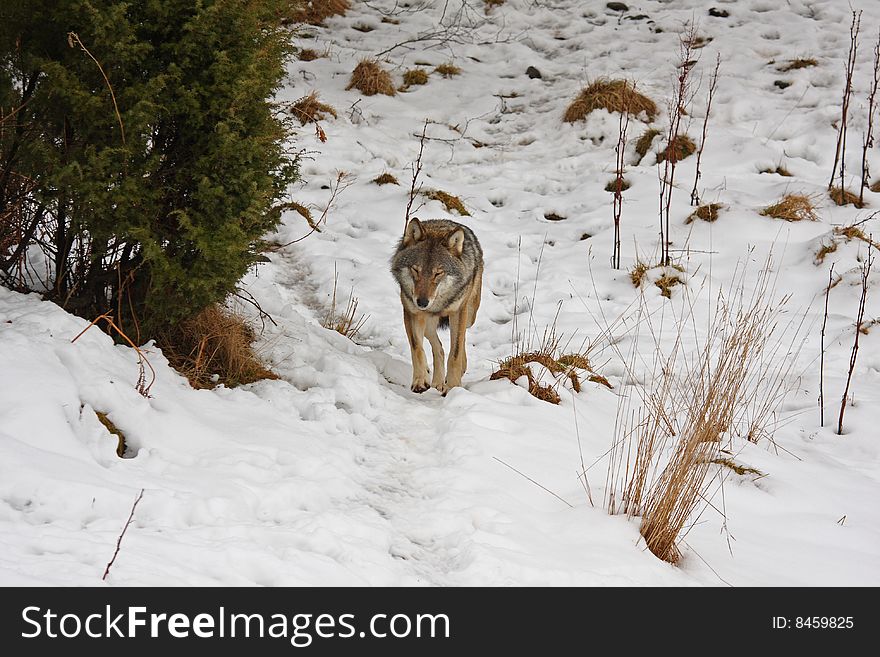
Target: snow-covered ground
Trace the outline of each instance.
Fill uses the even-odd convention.
[[[146,490],[107,582],[117,585],[880,585],[880,328],[863,334],[843,436],[833,431],[853,338],[863,242],[844,242],[819,265],[813,259],[836,227],[867,219],[880,194],[865,192],[870,208],[837,207],[827,199],[849,36],[850,9],[839,1],[632,1],[627,12],[610,11],[604,2],[508,0],[485,15],[478,0],[456,18],[460,0],[418,2],[421,11],[407,11],[392,0],[353,1],[350,13],[303,31],[296,43],[327,54],[316,61],[291,63],[284,101],[318,91],[340,116],[322,123],[326,144],[306,125],[296,145],[309,151],[295,199],[322,212],[338,170],[354,175],[329,212],[321,232],[274,252],[243,284],[278,324],[267,324],[258,347],[281,378],[232,389],[192,390],[152,345],[148,355],[159,376],[148,400],[136,393],[137,355],[94,329],[70,342],[88,323],[36,298],[0,290],[0,584],[96,585],[140,488]],[[650,347],[651,335],[631,329],[641,293],[648,311],[670,317],[692,302],[696,318],[686,344],[699,345],[707,312],[743,267],[755,281],[770,253],[777,297],[791,295],[784,323],[804,315],[802,349],[775,353],[790,389],[771,440],[730,439],[736,462],[762,471],[763,477],[718,471],[711,504],[695,519],[676,567],[647,552],[635,519],[609,515],[601,506],[620,393],[634,386],[617,354]],[[652,153],[636,166],[633,145],[643,123],[631,122],[622,224],[622,270],[611,270],[612,196],[603,189],[613,175],[618,118],[600,110],[574,125],[560,122],[565,108],[586,82],[601,76],[626,77],[663,106],[677,73],[679,35],[691,20],[707,40],[693,75],[704,78],[686,118],[687,132],[699,142],[708,78],[717,52],[723,60],[698,186],[704,201],[724,204],[718,221],[686,224],[695,158],[679,163],[671,212],[673,249],[688,282],[666,301],[654,285],[634,289],[628,271],[636,261],[657,262],[658,173]],[[486,252],[483,305],[468,338],[469,372],[449,395],[411,393],[409,354],[388,259],[402,231],[411,172],[424,120],[429,120],[421,184],[460,196],[473,216],[460,218],[432,200],[415,212],[422,219],[448,217],[471,225]],[[590,358],[614,389],[591,383],[552,406],[505,380],[488,380],[497,361],[511,354],[513,329],[540,334],[553,321],[572,346],[595,342]],[[454,62],[463,72],[387,98],[345,89],[356,62],[387,50],[381,59],[400,85],[404,70]],[[880,6],[867,2],[853,100],[847,170],[858,173],[873,41],[880,26]],[[352,289],[367,320],[355,342],[320,326],[329,306],[336,271],[343,303]],[[790,224],[758,214],[788,191],[816,195],[821,220]],[[826,428],[817,418],[819,331],[830,264],[843,279],[831,290],[826,342]],[[121,459],[94,410],[105,412],[127,436],[131,458]],[[287,244],[309,231],[301,216],[292,212],[272,240]],[[815,58],[815,66],[781,73],[781,64],[796,57]],[[865,317],[880,316],[874,273]],[[594,507],[576,476],[586,462]],[[432,39],[441,20],[459,20],[459,28]],[[386,170],[400,179],[400,187],[370,182]],[[782,165],[791,178],[760,171]],[[709,16],[710,5],[730,12],[728,17]],[[665,129],[665,108],[654,124]],[[678,333],[663,330],[666,345]]]

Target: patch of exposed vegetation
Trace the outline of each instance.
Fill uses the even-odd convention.
[[[816,210],[812,197],[802,194],[787,194],[780,201],[765,208],[759,213],[763,216],[767,216],[791,222],[804,221],[802,220],[815,221],[819,219]]]
[[[442,203],[448,212],[455,212],[461,216],[471,216],[469,212],[464,205],[460,198],[440,190],[428,190],[423,193],[428,199],[438,201]]]
[[[595,81],[582,90],[572,103],[568,107],[563,117],[564,122],[570,123],[582,120],[591,112],[598,109],[604,109],[610,112],[626,113],[633,116],[645,115],[650,122],[657,115],[657,106],[651,99],[636,91],[635,83],[625,80],[601,78]]]
[[[717,220],[721,209],[723,208],[723,205],[718,203],[711,203],[700,206],[686,218],[685,224],[689,224],[698,219],[707,222],[713,222]]]

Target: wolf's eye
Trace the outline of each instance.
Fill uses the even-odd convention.
[[[413,274],[417,277],[419,277],[421,273],[421,271],[420,267],[416,266],[411,266],[411,270]]]
[[[442,270],[438,270],[434,271],[433,276],[434,280],[438,280],[444,276],[445,276],[445,272]]]

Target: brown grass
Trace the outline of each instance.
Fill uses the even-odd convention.
[[[723,457],[711,459],[711,463],[723,466],[729,468],[737,474],[743,476],[749,474],[756,475],[762,477],[766,475],[759,470],[750,467],[741,465],[729,458]]]
[[[672,288],[684,282],[676,273],[684,273],[684,268],[677,264],[671,264],[667,267],[653,266],[638,260],[629,273],[631,281],[636,289],[641,287],[649,271],[656,268],[663,268],[663,273],[654,283],[661,291],[661,295],[667,298],[671,298],[671,292]]]
[[[300,49],[297,56],[300,61],[308,62],[313,61],[321,57],[321,56],[316,50],[305,48]]]
[[[350,7],[350,0],[304,0],[301,7],[293,11],[289,22],[319,25],[328,17],[336,15],[344,15]]]
[[[312,92],[296,101],[291,108],[291,112],[304,126],[308,123],[316,123],[329,117],[337,118],[338,114],[333,107],[318,100],[318,91],[312,91]]]
[[[604,187],[605,191],[613,193],[617,192],[619,186],[619,191],[622,192],[630,188],[632,184],[624,178],[619,179],[615,178],[607,183]]]
[[[635,117],[644,113],[649,121],[655,117],[657,112],[657,106],[651,99],[636,91],[634,83],[624,80],[612,80],[603,78],[595,81],[582,90],[573,102],[568,107],[563,117],[564,122],[570,123],[582,120],[591,112],[598,109],[605,109],[610,112],[624,112]]]
[[[854,240],[859,240],[876,249],[880,250],[880,244],[867,235],[857,226],[847,226],[845,227],[838,227],[834,229],[834,233],[843,237],[848,241]]]
[[[860,209],[865,207],[866,203],[860,201],[859,196],[849,190],[840,187],[836,187],[829,190],[829,196],[835,204],[839,206],[852,205]]]
[[[406,71],[403,75],[403,85],[401,88],[401,92],[412,86],[426,85],[429,78],[428,72],[426,70],[419,68],[415,68]]]
[[[713,222],[717,220],[721,209],[723,208],[723,205],[718,203],[700,205],[696,210],[687,217],[685,223],[689,224],[698,219],[707,222]]]
[[[488,13],[493,9],[504,4],[506,0],[483,0],[486,13]]]
[[[759,171],[759,173],[766,174],[774,174],[779,175],[785,177],[792,177],[792,174],[783,166],[780,165],[772,168],[766,168]]]
[[[584,379],[612,388],[606,378],[592,372],[592,367],[585,353],[573,353],[558,355],[558,342],[554,339],[548,344],[544,344],[537,350],[521,352],[502,360],[498,365],[498,369],[490,375],[490,380],[505,378],[514,383],[522,377],[527,377],[529,394],[539,399],[558,405],[562,401],[557,389],[563,380],[568,380],[574,392],[581,392]],[[535,376],[530,364],[542,365],[553,377],[552,382],[543,383],[540,377]]]
[[[811,196],[800,194],[787,194],[780,201],[765,208],[759,213],[763,216],[767,216],[791,222],[801,221],[805,220],[812,221],[818,220],[816,209]]]
[[[640,288],[647,272],[650,268],[648,264],[647,264],[638,260],[629,273],[631,281],[636,288]]]
[[[657,163],[664,162],[669,154],[671,162],[678,162],[693,154],[697,150],[697,146],[688,135],[680,134],[673,138],[672,142],[663,149],[657,155]]]
[[[667,273],[658,278],[654,283],[661,291],[661,295],[666,298],[671,298],[672,288],[682,283],[681,278],[672,273]]]
[[[648,151],[649,151],[654,139],[662,133],[654,128],[648,128],[639,138],[636,142],[635,149],[639,157],[639,161],[644,158]]]
[[[815,257],[815,264],[821,264],[828,255],[837,251],[838,247],[838,244],[833,238],[830,243],[822,244]]]
[[[437,66],[434,70],[436,72],[445,78],[450,78],[461,74],[462,70],[461,68],[449,62]]]
[[[365,60],[359,62],[353,72],[349,83],[346,89],[349,90],[355,88],[365,95],[370,96],[381,94],[390,96],[394,96],[396,93],[391,75],[380,66],[375,60]]]
[[[389,184],[399,185],[399,183],[395,176],[387,172],[383,172],[383,173],[376,177],[372,182],[378,185],[382,185]]]
[[[178,324],[175,328],[159,337],[158,343],[170,364],[188,379],[191,385],[196,389],[212,388],[220,384],[232,387],[265,379],[278,379],[278,376],[265,367],[255,352],[252,345],[255,338],[255,332],[244,317],[217,304],[208,307],[195,316]]]
[[[448,212],[455,212],[461,216],[471,216],[469,212],[464,205],[460,198],[452,195],[440,190],[428,190],[423,193],[429,199],[441,202],[445,207]]]
[[[869,186],[869,190],[875,193],[876,193],[880,192],[880,179]]]
[[[353,341],[369,317],[362,315],[357,317],[358,300],[353,294],[353,289],[349,296],[349,300],[345,310],[341,313],[337,313],[337,293],[338,273],[334,279],[334,285],[330,309],[322,324],[324,328],[334,330]]]
[[[818,64],[817,60],[810,58],[799,58],[795,59],[789,60],[784,64],[776,69],[783,73],[784,72],[816,66]]]
[[[117,440],[116,452],[118,457],[122,458],[124,455],[126,447],[126,441],[124,435],[112,421],[108,418],[107,414],[99,411],[95,411],[97,418],[111,434],[115,436]]]

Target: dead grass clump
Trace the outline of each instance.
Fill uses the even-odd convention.
[[[838,245],[836,241],[832,239],[830,243],[823,243],[816,254],[815,259],[815,264],[821,264],[828,255],[837,251]]]
[[[286,210],[291,210],[296,212],[304,218],[312,230],[320,232],[320,228],[313,219],[311,212],[309,208],[297,202],[293,201],[284,204],[283,209]]]
[[[880,179],[869,186],[869,190],[875,193],[876,193],[880,192]]]
[[[687,217],[685,223],[689,224],[698,219],[707,222],[713,222],[717,220],[719,215],[719,211],[723,208],[723,205],[718,203],[712,203],[699,206],[696,210]]]
[[[336,15],[344,15],[350,7],[350,0],[306,0],[302,4],[301,8],[294,10],[289,21],[285,22],[302,23],[306,23],[314,25],[320,25],[326,18]]]
[[[503,5],[505,2],[505,0],[483,0],[485,8],[486,13],[488,13],[494,8]]]
[[[312,92],[296,101],[291,108],[291,112],[304,126],[308,123],[314,123],[332,116],[334,119],[338,117],[336,110],[333,107],[318,100],[318,93],[315,91]]]
[[[800,194],[787,194],[778,202],[763,209],[760,213],[762,215],[784,220],[789,222],[804,221],[802,220],[815,221],[819,219],[811,196]]]
[[[404,91],[411,86],[425,85],[428,81],[428,73],[425,69],[417,68],[415,69],[411,69],[406,71],[403,76],[403,85],[400,91]]]
[[[848,241],[854,240],[859,240],[876,249],[880,250],[880,244],[867,235],[857,226],[852,226],[838,227],[834,229],[834,233],[843,237]]]
[[[346,89],[349,90],[353,88],[357,89],[367,96],[371,96],[379,94],[394,96],[396,91],[390,74],[386,71],[375,61],[366,59],[359,62],[353,72],[349,83]]]
[[[619,191],[622,192],[629,189],[631,187],[631,183],[624,178],[616,178],[609,181],[604,188],[607,192],[615,193]]]
[[[864,208],[866,204],[860,200],[858,195],[844,188],[838,187],[833,187],[829,192],[829,196],[835,204],[839,206],[852,205],[859,209]]]
[[[428,190],[423,193],[428,199],[438,201],[442,203],[448,212],[455,212],[461,216],[471,216],[469,212],[465,207],[460,198],[452,195],[440,190]]]
[[[737,474],[743,476],[749,474],[756,475],[762,477],[766,475],[759,470],[746,466],[741,465],[729,458],[723,457],[711,459],[711,463],[723,466],[729,468]]]
[[[399,183],[395,176],[387,172],[383,172],[383,173],[376,177],[372,182],[378,185],[382,185],[389,184],[399,185]]]
[[[334,330],[353,341],[367,320],[367,316],[362,315],[358,318],[357,316],[358,300],[353,294],[353,288],[350,294],[348,303],[345,310],[341,313],[337,313],[337,293],[338,273],[334,280],[334,285],[330,309],[322,324],[324,328]]]
[[[99,411],[95,411],[97,418],[111,434],[115,436],[117,440],[116,452],[118,457],[122,458],[124,455],[126,447],[126,441],[124,435],[112,421],[108,418],[107,414]]]
[[[609,513],[624,513],[631,517],[641,516],[640,531],[650,551],[659,558],[674,564],[681,558],[679,546],[688,533],[701,504],[712,505],[713,483],[723,483],[723,475],[713,464],[731,467],[736,472],[761,475],[723,457],[735,436],[767,435],[787,393],[792,370],[789,336],[780,324],[785,302],[774,299],[769,262],[757,285],[746,285],[742,274],[732,293],[724,292],[717,295],[716,313],[704,342],[695,349],[681,349],[681,332],[691,319],[687,315],[676,320],[678,335],[672,348],[663,347],[653,327],[654,361],[643,390],[635,389],[636,399],[622,396],[617,416],[622,420],[616,430],[609,460],[605,504]],[[634,352],[627,360],[631,363],[643,362],[645,357]]]
[[[305,48],[300,49],[297,56],[300,61],[308,62],[313,61],[321,57],[321,56],[316,50]]]
[[[780,165],[772,168],[765,168],[760,170],[759,173],[764,174],[774,174],[779,175],[785,177],[790,177],[793,175],[783,166]]]
[[[185,376],[193,387],[199,389],[212,388],[220,384],[231,387],[266,379],[279,379],[277,375],[266,368],[253,349],[255,332],[244,317],[218,304],[209,306],[193,317],[183,321],[174,328],[159,337],[158,343],[172,367]]]
[[[654,128],[648,128],[639,138],[636,142],[635,148],[636,152],[639,156],[639,162],[643,159],[648,152],[655,138],[661,134],[660,131]]]
[[[527,379],[529,393],[536,398],[558,405],[561,400],[558,390],[561,381],[567,380],[575,392],[581,392],[583,379],[611,387],[610,383],[600,375],[593,373],[589,360],[585,353],[574,353],[558,355],[558,342],[554,339],[549,343],[545,342],[538,350],[522,352],[501,361],[496,371],[491,374],[490,380],[506,378],[514,383],[522,377]],[[543,383],[541,374],[536,375],[531,365],[538,365],[552,376],[552,381]]]
[[[440,75],[445,78],[451,78],[458,75],[462,72],[461,68],[455,65],[450,62],[439,65],[435,67],[434,71]]]
[[[671,162],[678,162],[693,154],[697,150],[697,146],[689,136],[683,134],[679,134],[662,150],[657,155],[657,162],[660,163],[665,161],[669,155]]]
[[[661,290],[661,295],[666,298],[671,298],[672,288],[682,283],[682,281],[680,277],[673,273],[665,273],[655,281],[655,285]]]
[[[794,70],[817,66],[818,62],[812,58],[796,58],[798,59],[793,59],[780,66],[777,70],[781,72],[788,72]]]
[[[640,288],[647,272],[650,268],[648,264],[640,261],[636,263],[629,273],[631,281],[636,288]]]
[[[605,109],[610,112],[620,112],[635,116],[645,113],[648,120],[653,120],[657,112],[657,106],[652,100],[636,91],[634,83],[624,80],[599,79],[587,86],[568,107],[562,121],[569,123],[575,122],[583,119],[591,112],[598,109]]]

